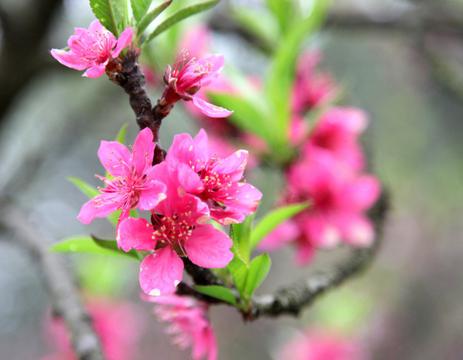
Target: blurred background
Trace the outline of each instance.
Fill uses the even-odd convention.
[[[463,53],[463,0],[419,1],[334,0],[325,27],[310,43],[323,53],[322,69],[331,72],[343,88],[342,104],[366,109],[370,118],[370,127],[364,140],[372,170],[380,177],[392,198],[380,254],[366,273],[324,296],[297,319],[286,317],[243,323],[238,313],[224,306],[214,307],[210,315],[219,339],[220,359],[273,359],[282,345],[306,328],[331,329],[361,344],[372,359],[461,359],[463,352],[462,262],[463,252]],[[75,26],[86,27],[93,18],[86,0],[0,0],[0,192],[4,192],[26,211],[37,231],[56,241],[75,234],[95,233],[111,238],[112,228],[102,220],[84,228],[76,219],[79,208],[86,199],[66,178],[74,175],[96,185],[94,174],[102,172],[96,154],[100,139],[112,139],[123,124],[128,123],[128,143],[134,138],[137,129],[124,92],[103,77],[97,80],[81,78],[79,73],[62,67],[49,56],[49,48],[62,47]],[[43,329],[50,303],[38,268],[25,251],[0,232],[0,358],[14,360],[39,359],[53,350]],[[70,257],[89,292],[114,296],[132,303],[144,325],[135,359],[188,359],[190,355],[170,345],[163,328],[151,314],[151,305],[139,301],[136,263],[78,255]],[[255,47],[227,9],[231,6],[257,11],[264,5],[258,0],[235,0],[222,3],[204,16],[191,20],[211,26],[213,51],[224,53],[226,60],[248,75],[262,75],[267,61],[262,51]],[[272,255],[273,269],[261,290],[268,291],[331,263],[331,255],[323,253],[314,265],[303,269],[293,266],[291,249]],[[198,126],[181,105],[163,124],[161,142],[167,148],[174,133],[181,131],[195,132]],[[263,190],[269,204],[278,196],[272,191],[281,179],[258,169],[251,180]],[[159,94],[152,88],[152,98]]]

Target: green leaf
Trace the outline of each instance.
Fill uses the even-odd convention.
[[[131,6],[133,15],[137,23],[140,21],[147,12],[152,2],[152,0],[131,0]]]
[[[121,127],[116,136],[115,141],[116,141],[122,144],[125,144],[126,140],[127,131],[128,123],[124,123]]]
[[[242,261],[246,264],[250,263],[249,262],[250,252],[250,237],[253,219],[255,217],[251,215],[246,218],[243,223],[237,224],[230,224],[230,235],[233,241],[233,246],[232,250],[240,259]]]
[[[163,2],[147,13],[141,18],[137,27],[137,32],[140,36],[152,22],[153,21],[167,8],[171,5],[172,1],[173,0],[168,0]]]
[[[244,294],[247,299],[251,298],[255,290],[260,286],[267,276],[270,270],[271,264],[271,260],[268,254],[264,253],[254,258],[251,262],[248,272],[245,285]]]
[[[96,188],[84,181],[76,177],[68,177],[67,179],[75,186],[85,195],[89,198],[92,198],[99,194],[99,192]]]
[[[138,261],[138,257],[135,251],[131,251],[126,253],[121,250],[117,248],[117,244],[115,240],[96,240],[89,236],[74,236],[54,244],[50,247],[53,252],[60,252],[64,253],[68,252],[75,253],[85,253],[118,256],[116,255],[122,256],[129,257]]]
[[[272,142],[272,133],[269,127],[268,117],[263,110],[259,108],[256,104],[238,95],[222,93],[208,93],[211,100],[214,104],[233,110],[234,112],[229,119],[233,123],[243,130],[256,134],[268,142]]]
[[[291,96],[291,90],[294,78],[297,57],[300,51],[303,41],[309,36],[311,32],[318,28],[322,22],[328,6],[329,0],[319,0],[314,2],[310,15],[302,20],[294,21],[294,23],[281,41],[271,64],[266,87],[268,102],[273,105],[273,127],[277,129],[277,133],[280,137],[281,142],[286,143],[287,134],[291,118],[290,100]]]
[[[103,25],[107,29],[117,36],[128,24],[128,0],[90,0],[90,6],[95,16]]]
[[[257,223],[252,232],[250,238],[250,248],[253,249],[258,245],[260,241],[272,231],[280,224],[294,216],[308,207],[310,205],[307,203],[300,203],[296,204],[293,204],[278,208],[272,211],[267,214]]]
[[[203,294],[223,301],[228,303],[232,305],[236,305],[236,300],[235,295],[234,295],[232,290],[228,288],[223,286],[213,285],[205,286],[195,285],[194,288],[197,291]]]
[[[275,17],[280,27],[280,31],[284,34],[291,23],[291,21],[294,21],[294,16],[298,15],[296,11],[295,12],[294,0],[267,0],[266,2],[269,9]]]
[[[153,31],[146,39],[146,43],[150,41],[160,34],[168,29],[172,26],[181,21],[191,16],[199,13],[209,9],[216,5],[220,0],[207,0],[202,2],[188,6],[177,11],[162,21]]]
[[[242,297],[246,283],[247,272],[247,268],[246,264],[235,255],[231,262],[228,264],[227,268],[232,276],[233,282],[235,286]]]

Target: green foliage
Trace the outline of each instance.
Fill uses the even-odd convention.
[[[275,17],[278,23],[281,32],[284,33],[295,19],[294,18],[297,14],[295,6],[294,0],[266,0],[267,6],[272,13]]]
[[[267,276],[270,270],[271,264],[271,260],[269,254],[263,253],[253,259],[252,260],[248,269],[247,274],[246,281],[243,294],[246,299],[250,299],[256,289],[260,286]]]
[[[230,235],[233,241],[233,246],[232,250],[236,256],[238,256],[245,264],[249,263],[250,251],[250,239],[253,217],[254,216],[250,216],[245,219],[245,221],[239,224],[232,224],[230,227]]]
[[[89,198],[92,198],[99,194],[98,190],[94,187],[83,180],[76,177],[68,177],[67,179],[83,193],[83,194]]]
[[[152,2],[152,0],[131,0],[131,6],[133,15],[137,23],[143,18],[147,12]]]
[[[157,26],[146,39],[146,43],[152,40],[159,35],[174,25],[183,20],[189,17],[209,9],[217,4],[220,0],[208,0],[191,5],[182,8],[170,15],[157,25]]]
[[[96,18],[110,31],[117,36],[129,23],[128,0],[90,0],[90,6]]]
[[[116,136],[115,141],[116,141],[122,144],[125,144],[126,140],[127,131],[128,123],[124,123],[121,127]]]
[[[168,0],[163,2],[147,13],[146,13],[140,21],[137,27],[137,32],[140,36],[152,22],[166,9],[171,5],[172,1],[173,0]]]
[[[232,291],[231,289],[221,286],[215,285],[211,285],[205,286],[195,285],[194,288],[197,291],[203,294],[223,301],[228,303],[232,305],[236,305],[237,302],[235,296]]]
[[[138,256],[136,252],[132,251],[126,253],[119,249],[115,240],[101,240],[93,238],[90,236],[75,236],[73,237],[67,238],[59,242],[52,245],[51,250],[55,252],[68,253],[84,253],[102,255],[122,256],[137,260],[138,260]]]
[[[250,240],[250,246],[252,250],[258,245],[260,241],[280,224],[294,216],[308,207],[309,203],[300,203],[298,204],[293,204],[277,208],[270,212],[265,215],[257,224],[254,228],[251,235]]]

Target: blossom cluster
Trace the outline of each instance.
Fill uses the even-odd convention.
[[[193,138],[188,134],[176,135],[164,161],[153,166],[154,143],[152,131],[147,128],[139,132],[131,152],[126,146],[115,141],[102,141],[98,153],[99,159],[110,176],[101,178],[106,186],[100,189],[100,194],[84,204],[78,216],[79,221],[87,223],[98,217],[104,217],[116,210],[122,210],[117,228],[117,243],[123,251],[137,250],[146,255],[140,265],[140,286],[146,294],[157,295],[172,293],[182,278],[184,266],[181,257],[187,257],[196,265],[207,268],[221,268],[227,265],[234,256],[230,250],[232,242],[228,235],[214,227],[209,221],[213,220],[224,225],[242,222],[247,216],[255,211],[262,195],[253,185],[242,181],[248,155],[246,151],[239,150],[224,158],[218,158],[209,150],[207,134],[203,129]],[[131,208],[148,212],[149,218],[129,216]]]

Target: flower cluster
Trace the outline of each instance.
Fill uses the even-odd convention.
[[[216,337],[213,329],[207,315],[208,307],[206,303],[198,301],[190,297],[172,295],[162,296],[147,299],[157,304],[153,310],[159,320],[170,324],[166,332],[174,337],[173,342],[184,350],[188,347],[192,347],[192,360],[198,360],[204,358],[211,360],[216,360],[218,351]]]
[[[207,135],[203,129],[193,138],[187,134],[176,135],[164,161],[153,166],[154,141],[151,130],[145,129],[138,134],[131,153],[124,145],[117,142],[102,141],[98,154],[103,165],[111,176],[107,178],[100,177],[107,186],[100,189],[100,194],[83,205],[78,218],[86,224],[96,217],[103,217],[116,210],[122,210],[117,229],[117,239],[119,247],[124,251],[133,250],[147,252],[140,266],[140,286],[146,294],[157,295],[172,293],[182,278],[184,266],[181,257],[187,257],[196,265],[207,268],[222,268],[230,262],[233,256],[230,250],[232,242],[228,235],[211,225],[210,219],[225,225],[242,222],[244,218],[255,211],[262,195],[254,186],[242,181],[248,155],[246,151],[239,150],[225,158],[217,158],[209,149]],[[149,211],[149,220],[129,216],[130,209]]]

